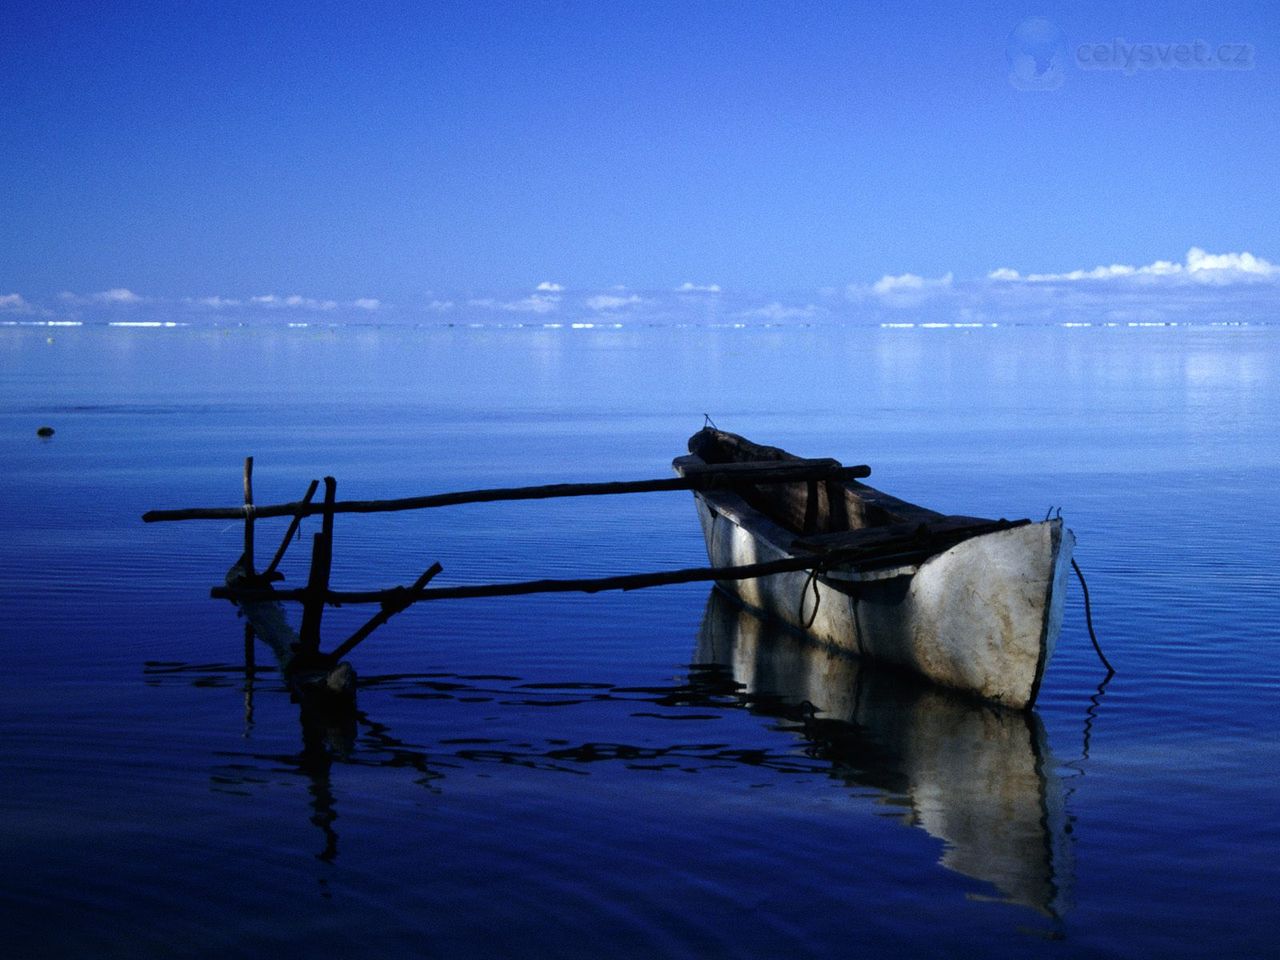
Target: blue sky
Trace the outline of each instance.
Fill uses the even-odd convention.
[[[1105,307],[1153,317],[1207,310],[1274,316],[1280,279],[1280,221],[1276,189],[1280,167],[1280,9],[1266,4],[1042,4],[1038,5],[793,3],[40,4],[0,6],[0,309],[14,315],[100,318],[126,311],[273,320],[303,314],[348,318],[711,316],[721,318],[999,317],[1050,308],[1085,317]],[[1040,76],[1016,58],[1043,33],[1018,29],[1032,17],[1048,22],[1054,63]],[[1094,52],[1119,40],[1167,51],[1165,62],[1101,63]],[[1173,47],[1199,42],[1231,63],[1175,62]],[[1167,260],[1182,270],[1138,269]]]

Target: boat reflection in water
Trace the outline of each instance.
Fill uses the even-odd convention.
[[[832,774],[852,784],[884,791],[886,801],[905,801],[904,823],[924,830],[945,844],[940,863],[948,869],[995,886],[1001,901],[1028,907],[1057,918],[1065,911],[1070,861],[1063,783],[1055,773],[1043,726],[1035,713],[1006,711],[823,648],[775,623],[764,621],[713,589],[698,638],[696,660],[728,669],[755,711],[795,716],[795,706],[803,705],[803,734],[832,766]]]

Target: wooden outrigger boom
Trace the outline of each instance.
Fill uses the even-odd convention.
[[[255,506],[248,500],[245,507],[195,508],[149,511],[142,516],[143,522],[198,520],[237,520],[250,515],[257,518],[288,516],[299,517],[327,513],[365,513],[413,510],[474,503],[668,491],[707,490],[732,487],[736,484],[777,483],[858,479],[870,476],[870,468],[866,465],[846,467],[835,459],[795,460],[782,466],[772,462],[712,465],[684,476],[649,480],[561,484],[473,490],[396,499],[339,501],[327,506],[314,504],[308,499],[289,503]]]
[[[320,482],[314,480],[301,501],[255,506],[252,487],[253,457],[244,462],[244,506],[148,511],[143,522],[244,519],[244,552],[228,573],[225,585],[212,587],[211,597],[234,601],[257,635],[273,650],[292,693],[305,705],[327,707],[354,705],[355,672],[341,659],[395,614],[415,603],[431,600],[527,595],[536,593],[629,590],[681,583],[746,579],[777,573],[841,564],[882,561],[875,547],[816,549],[812,555],[729,567],[706,567],[581,579],[550,579],[429,589],[428,582],[443,569],[435,562],[411,586],[369,591],[333,591],[329,585],[333,543],[333,522],[335,514],[400,511],[475,503],[667,491],[735,489],[747,485],[806,482],[812,485],[869,477],[871,470],[866,465],[846,467],[835,459],[821,459],[713,465],[672,478],[482,489],[389,500],[336,501],[336,480],[324,477],[325,495],[321,504],[312,502]],[[292,590],[276,590],[272,584],[284,577],[276,571],[304,516],[321,515],[321,531],[314,536],[307,586]],[[325,605],[377,603],[382,609],[327,655],[320,650],[320,621]],[[262,518],[291,516],[292,520],[269,565],[260,573],[254,570],[255,521]],[[304,605],[301,626],[295,634],[279,604],[284,601],[299,601]]]
[[[1070,556],[1074,538],[1059,516],[1036,522],[943,514],[902,500],[858,482],[872,473],[867,465],[846,467],[835,459],[805,459],[708,426],[689,439],[689,454],[672,461],[677,477],[484,489],[394,499],[338,501],[334,477],[324,477],[324,498],[315,503],[320,481],[312,481],[302,500],[259,506],[253,499],[252,457],[244,462],[244,505],[148,511],[143,521],[244,520],[244,552],[211,596],[235,603],[256,634],[274,650],[290,689],[304,705],[354,705],[355,673],[343,658],[396,614],[419,602],[572,592],[626,591],[673,584],[715,581],[745,604],[833,648],[910,669],[932,681],[1016,710],[1032,706],[1061,625],[1068,564],[1083,578]],[[330,584],[335,516],[339,513],[374,513],[491,502],[608,495],[679,490],[693,491],[706,542],[710,566],[604,576],[431,587],[442,566],[433,562],[411,585],[369,590],[334,590]],[[320,515],[305,587],[277,590],[278,567],[304,516]],[[321,648],[321,620],[326,606],[375,603],[379,608],[361,627],[326,653]],[[269,517],[291,517],[284,539],[263,572],[254,568],[255,523]],[[282,602],[302,603],[301,624],[295,633],[284,614]]]

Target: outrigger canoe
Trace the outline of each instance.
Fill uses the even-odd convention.
[[[1057,517],[1040,522],[947,515],[898,499],[856,480],[761,484],[697,490],[694,494],[712,567],[732,567],[787,558],[813,558],[811,569],[718,584],[753,610],[781,621],[830,647],[911,670],[937,683],[1019,710],[1033,705],[1059,632],[1074,536]],[[758,445],[740,436],[708,427],[689,438],[689,454],[672,462],[681,476],[718,464],[800,460],[780,448]]]

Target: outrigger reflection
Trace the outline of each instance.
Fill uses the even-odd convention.
[[[675,478],[477,490],[380,501],[336,501],[336,481],[327,476],[323,502],[315,504],[316,480],[301,501],[260,507],[252,502],[252,457],[245,460],[244,506],[147,512],[143,521],[244,518],[246,549],[211,596],[232,600],[276,656],[293,694],[305,704],[352,705],[355,697],[355,671],[341,659],[400,610],[420,601],[576,591],[624,590],[712,580],[748,606],[842,652],[903,666],[934,682],[1015,709],[1032,705],[1062,622],[1066,575],[1074,537],[1058,518],[1039,522],[946,515],[897,499],[859,482],[871,469],[828,459],[805,459],[708,426],[689,439],[689,455],[675,458]],[[428,584],[443,568],[435,562],[409,587],[350,592],[330,589],[334,515],[432,508],[467,503],[664,491],[692,490],[706,538],[710,567],[570,580],[548,580],[432,588]],[[303,516],[321,514],[321,531],[315,534],[307,586],[292,590],[276,589],[277,568]],[[360,629],[327,653],[321,650],[320,623],[325,605],[375,603],[381,607]],[[254,566],[255,520],[283,516],[294,518],[270,564],[259,573]],[[280,604],[300,600],[304,609],[299,632],[293,632]]]

